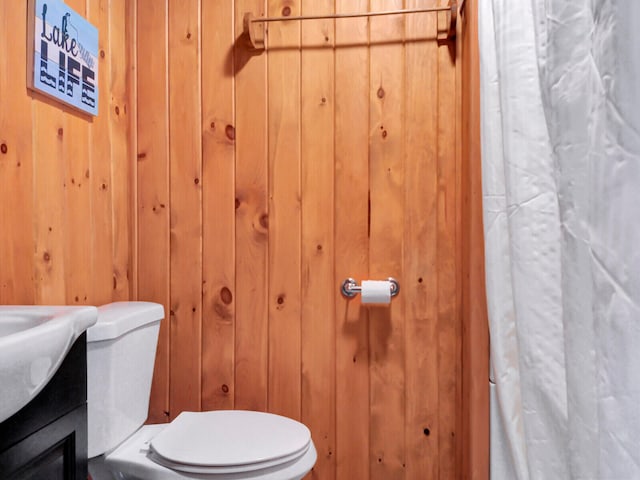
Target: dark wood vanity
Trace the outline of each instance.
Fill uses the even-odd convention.
[[[51,380],[35,398],[18,412],[0,424],[0,480],[18,479],[23,480],[87,480],[87,426],[86,333],[83,333],[74,344],[58,370]],[[2,388],[0,384],[0,402],[2,397]]]

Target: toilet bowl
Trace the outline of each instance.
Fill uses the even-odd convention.
[[[118,302],[98,308],[98,323],[87,331],[89,471],[93,480],[114,479],[162,480],[181,479],[236,480],[244,479],[267,480],[301,480],[315,464],[317,454],[308,428],[295,420],[269,413],[235,410],[200,412],[182,412],[169,424],[142,426],[147,416],[150,389],[160,320],[164,317],[163,306],[148,302]]]
[[[304,446],[287,455],[285,445],[281,453],[273,448],[278,442],[263,443],[271,447],[266,454],[256,444],[251,448],[246,445],[233,449],[225,448],[224,441],[228,437],[213,429],[214,435],[204,439],[185,436],[171,432],[173,424],[146,425],[137,430],[112,452],[90,459],[90,472],[94,480],[110,479],[161,480],[195,479],[228,480],[254,479],[259,480],[300,480],[310,471],[318,457],[312,441],[301,442]],[[185,441],[197,442],[198,455],[206,454],[205,461],[201,457],[197,462],[180,458],[187,447],[186,453],[193,452]],[[225,416],[229,413],[236,414],[253,414],[258,412],[224,411],[190,413],[201,426],[207,426],[207,419],[196,418],[206,413],[216,413]],[[246,434],[247,424],[251,419],[235,418],[231,415],[224,423],[236,423],[245,426],[242,433]],[[161,440],[161,446],[169,449],[161,456],[154,447],[154,440]],[[249,441],[257,439],[250,433],[245,439]],[[163,440],[167,440],[175,445],[162,445]],[[264,414],[273,417],[277,423],[279,416]],[[261,435],[274,433],[263,430]],[[185,412],[175,419],[179,422]],[[289,438],[290,447],[294,446]],[[240,439],[237,434],[235,440]]]

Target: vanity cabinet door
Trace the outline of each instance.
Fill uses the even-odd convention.
[[[15,480],[83,480],[87,478],[86,459],[86,443],[87,439],[86,426],[86,406],[85,404],[17,443],[8,449],[0,453],[0,479]]]
[[[86,358],[86,334],[82,334],[74,344],[52,379],[34,399],[16,414],[0,423],[0,480],[87,480],[87,451]],[[0,386],[0,402],[2,392]]]

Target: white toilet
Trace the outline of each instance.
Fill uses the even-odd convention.
[[[301,480],[315,464],[317,454],[308,428],[297,421],[273,414],[248,411],[183,412],[169,424],[142,426],[147,417],[151,383],[160,321],[165,317],[162,305],[146,302],[118,302],[98,307],[98,322],[87,331],[88,405],[88,436],[89,471],[93,480],[114,479],[162,480],[183,479],[231,480],[249,479],[264,480]]]

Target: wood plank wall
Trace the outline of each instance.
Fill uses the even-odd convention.
[[[485,268],[482,208],[480,115],[480,64],[478,38],[478,0],[466,0],[458,35],[461,66],[459,70],[460,80],[461,121],[459,130],[461,163],[462,221],[461,225],[462,247],[462,327],[463,400],[461,413],[462,436],[465,440],[462,459],[463,478],[471,480],[487,480],[489,476],[489,437],[490,433],[489,418],[489,335],[485,283]]]
[[[133,226],[132,156],[135,152],[132,131],[135,115],[135,101],[129,72],[133,64],[131,6],[126,0],[67,0],[67,4],[99,28],[99,116],[93,118],[75,112],[26,88],[27,52],[26,48],[27,2],[0,1],[0,304],[87,304],[94,305],[133,298],[135,272]]]
[[[39,303],[98,304],[134,298],[164,303],[168,315],[161,328],[149,420],[163,423],[184,410],[239,408],[271,411],[305,421],[311,428],[320,457],[310,479],[488,479],[488,340],[484,294],[480,195],[476,1],[468,0],[456,44],[437,45],[435,15],[330,21],[274,23],[269,26],[269,52],[255,53],[243,46],[242,14],[297,15],[437,5],[436,0],[68,0],[69,4],[100,28],[100,116],[90,120],[25,89],[25,29],[26,5],[0,3],[0,303]],[[401,282],[401,293],[388,308],[363,308],[358,299],[347,301],[337,292],[343,278],[384,278],[393,275]]]
[[[460,43],[436,43],[436,15],[269,23],[267,52],[250,51],[242,34],[243,14],[288,16],[436,6],[437,0],[137,0],[138,273],[139,298],[164,303],[168,314],[161,330],[149,421],[163,423],[185,410],[240,408],[270,411],[301,420],[311,428],[319,457],[310,479],[422,479],[487,478],[470,472],[470,433],[462,427],[469,417],[461,408],[471,374],[463,378],[463,286],[468,270],[462,261],[468,211],[462,209],[467,175],[462,91],[466,77],[458,57],[465,52]],[[402,291],[389,307],[364,308],[358,299],[347,301],[338,293],[341,281],[350,276],[360,279],[396,277]],[[487,438],[476,434],[472,441],[486,443]]]

